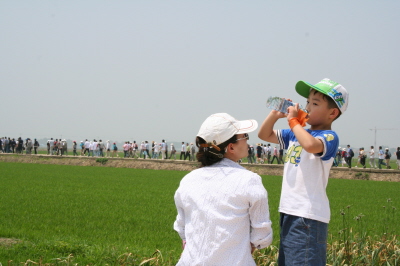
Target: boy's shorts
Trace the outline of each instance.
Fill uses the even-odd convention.
[[[326,265],[326,251],[327,245],[328,225],[329,224],[314,220],[281,213],[280,216],[280,226],[281,230],[280,235],[280,245],[278,261],[278,265]]]

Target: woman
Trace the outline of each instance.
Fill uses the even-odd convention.
[[[184,250],[177,265],[256,265],[252,257],[252,251],[256,248],[260,249],[269,246],[272,241],[272,231],[268,205],[267,194],[259,175],[245,169],[236,162],[240,159],[247,156],[248,151],[247,147],[248,133],[254,131],[258,126],[255,120],[239,121],[224,112],[209,116],[202,125],[196,139],[196,144],[198,148],[197,159],[200,163],[200,168],[193,171],[185,176],[181,181],[174,198],[178,213],[174,226],[181,238]]]

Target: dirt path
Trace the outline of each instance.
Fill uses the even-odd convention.
[[[46,164],[72,165],[110,167],[131,168],[143,169],[166,170],[190,171],[198,167],[198,163],[178,160],[154,160],[114,158],[79,157],[67,156],[29,155],[0,154],[0,161],[7,162],[33,163]],[[349,169],[345,167],[333,167],[330,172],[330,178],[349,179],[356,179],[380,181],[385,181],[400,182],[400,171],[391,169],[390,170],[368,169],[355,168]],[[276,175],[281,176],[283,172],[283,165],[276,165],[242,164],[242,166],[261,175]]]

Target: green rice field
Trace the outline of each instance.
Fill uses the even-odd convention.
[[[187,172],[179,171],[76,166],[9,163],[0,162],[0,179],[2,189],[0,195],[0,261],[2,265],[72,265],[137,265],[149,258],[143,265],[174,265],[179,258],[181,250],[181,242],[178,235],[173,229],[173,224],[176,214],[173,197],[181,179]],[[400,204],[400,183],[359,180],[331,179],[328,186],[328,194],[331,204],[331,221],[329,227],[330,242],[334,244],[350,234],[355,237],[364,235],[381,242],[383,236],[393,236],[398,238],[400,226],[399,208]],[[282,176],[262,176],[263,183],[268,192],[271,218],[275,234],[273,246],[279,246],[279,221],[278,206]],[[400,244],[396,239],[397,249]]]

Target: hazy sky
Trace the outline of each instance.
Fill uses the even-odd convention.
[[[339,135],[341,145],[350,144],[355,148],[374,144],[374,131],[369,129],[377,128],[377,145],[400,146],[399,90],[400,60],[400,1],[205,1],[118,1],[0,0],[0,62],[1,136],[31,138],[60,137],[77,140],[98,138],[116,140],[193,141],[202,122],[211,114],[224,111],[239,119],[256,119],[260,125],[268,113],[265,102],[270,95],[290,98],[305,105],[306,100],[296,93],[294,87],[297,81],[304,80],[314,84],[327,77],[342,84],[350,93],[349,109],[332,125]],[[256,132],[250,135],[250,143],[260,142]],[[277,128],[287,128],[287,122],[283,120],[277,123]]]

